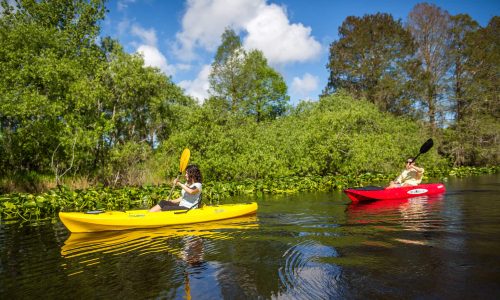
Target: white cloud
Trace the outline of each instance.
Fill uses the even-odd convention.
[[[302,78],[296,77],[293,78],[292,84],[291,88],[293,93],[295,93],[301,96],[308,96],[308,93],[312,92],[316,90],[317,90],[319,83],[319,78],[308,73],[305,73],[303,77]]]
[[[172,75],[175,73],[175,69],[173,66],[169,65],[166,58],[157,47],[157,40],[156,31],[152,29],[147,30],[137,25],[133,25],[131,29],[131,34],[138,37],[142,40],[142,44],[138,46],[136,51],[143,55],[145,65],[159,68],[163,72],[168,75]]]
[[[121,36],[125,34],[128,30],[130,26],[130,21],[128,18],[124,18],[118,23],[117,28],[117,32],[119,36]]]
[[[187,9],[182,19],[182,31],[176,34],[177,42],[175,51],[179,58],[185,60],[191,60],[195,58],[195,48],[199,47],[211,51],[215,50],[220,42],[220,38],[226,27],[230,27],[238,32],[243,28],[243,24],[254,18],[260,6],[265,5],[265,0],[241,0],[237,1],[231,0],[187,0]]]
[[[137,50],[137,52],[142,54],[144,59],[144,63],[146,66],[157,67],[163,72],[168,75],[174,75],[175,71],[174,67],[168,64],[166,59],[164,55],[160,52],[158,48],[148,45],[140,45]]]
[[[209,88],[209,76],[211,69],[211,65],[204,65],[199,73],[198,72],[197,78],[191,81],[188,80],[182,81],[179,84],[180,87],[184,89],[186,93],[194,98],[198,99],[198,103],[203,103],[205,99],[209,96],[208,92]]]
[[[117,3],[117,9],[120,11],[126,10],[128,8],[128,4],[137,2],[134,0],[119,0]]]
[[[190,71],[192,67],[193,66],[189,64],[185,64],[179,63],[180,64],[176,64],[175,67],[176,70],[185,71]]]
[[[303,62],[319,56],[321,49],[321,45],[311,35],[311,28],[300,24],[290,24],[283,8],[273,4],[268,5],[261,9],[257,17],[251,20],[246,26],[248,34],[244,41],[245,48],[250,49],[258,49],[262,51],[271,64],[281,64],[291,62]]]
[[[157,42],[156,32],[153,28],[148,30],[141,27],[137,25],[133,25],[131,29],[131,34],[137,36],[142,40],[144,44],[152,46],[156,46]]]
[[[176,44],[173,51],[181,59],[187,61],[197,58],[195,53],[198,48],[208,51],[214,51],[220,43],[221,35],[228,26],[238,33],[248,33],[243,42],[246,49],[261,49],[271,64],[282,64],[292,62],[302,62],[318,57],[322,47],[311,34],[311,28],[298,23],[291,24],[284,8],[273,4],[268,5],[266,0],[188,0],[186,12],[182,20],[182,30],[176,34]]]

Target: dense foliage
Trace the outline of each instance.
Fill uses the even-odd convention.
[[[330,58],[327,66],[330,72],[329,81],[324,93],[329,94],[340,89],[347,90],[357,98],[365,98],[374,103],[383,111],[389,111],[399,115],[411,115],[414,97],[410,94],[411,75],[412,67],[416,64],[412,57],[415,47],[410,32],[404,29],[400,21],[395,21],[391,15],[378,13],[374,15],[366,15],[362,17],[349,16],[339,29],[339,40],[332,43],[330,47]]]
[[[159,70],[145,67],[142,57],[124,53],[120,45],[108,38],[102,40],[101,45],[95,42],[99,32],[98,22],[104,17],[104,4],[100,1],[83,1],[61,0],[57,1],[23,1],[17,9],[11,9],[4,0],[4,8],[0,20],[0,125],[0,176],[8,178],[26,177],[33,172],[39,174],[53,174],[58,185],[63,175],[83,175],[111,184],[118,181],[126,183],[126,169],[130,166],[145,160],[150,152],[159,142],[167,137],[183,113],[196,103],[183,94],[182,90]]]
[[[416,155],[426,136],[425,130],[415,122],[405,118],[400,118],[379,111],[376,106],[364,101],[354,101],[348,94],[339,93],[321,99],[317,102],[304,103],[298,106],[291,115],[271,122],[256,123],[250,118],[238,117],[228,114],[222,116],[208,105],[203,106],[192,117],[190,126],[181,132],[175,133],[163,145],[161,151],[166,153],[163,158],[176,149],[181,149],[184,145],[190,147],[194,162],[198,163],[207,179],[221,181],[265,178],[271,180],[275,178],[291,176],[318,176],[348,174],[359,175],[366,172],[385,173],[399,169],[403,160],[407,157]],[[427,155],[421,161],[435,165],[446,165],[446,161],[440,158],[435,150]]]

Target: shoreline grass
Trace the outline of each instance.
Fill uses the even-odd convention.
[[[163,182],[156,184],[145,184],[140,186],[112,187],[105,187],[101,185],[91,186],[88,180],[78,179],[71,180],[67,179],[69,183],[74,183],[74,186],[86,188],[74,188],[65,185],[36,193],[16,192],[5,194],[0,194],[0,221],[19,220],[28,222],[54,218],[59,211],[82,211],[98,209],[111,210],[124,210],[150,207],[160,200],[167,198],[171,188],[170,184]],[[309,191],[330,191],[372,184],[385,185],[393,176],[386,174],[378,174],[366,173],[358,176],[340,175],[293,177],[287,177],[270,180],[260,179],[249,179],[237,182],[204,182],[204,204],[218,203],[230,197],[241,195],[254,195],[258,197],[264,194],[288,194]],[[500,166],[492,167],[461,167],[444,170],[437,170],[428,169],[424,178],[424,182],[430,179],[440,179],[444,180],[449,177],[463,177],[498,173]],[[173,197],[179,197],[179,191],[175,191]]]

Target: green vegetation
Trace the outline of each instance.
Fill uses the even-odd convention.
[[[415,67],[415,60],[412,55],[415,51],[415,46],[410,32],[404,29],[400,21],[395,21],[391,15],[378,13],[374,15],[366,15],[362,18],[351,16],[347,18],[339,29],[339,40],[332,43],[330,47],[330,58],[327,66],[330,71],[330,78],[324,93],[329,94],[339,89],[347,90],[357,98],[365,98],[369,101],[376,104],[382,111],[388,111],[398,115],[409,115],[413,114],[411,88],[412,75]]]
[[[396,176],[406,158],[416,155],[422,143],[431,136],[437,145],[418,160],[425,169],[427,178],[470,175],[497,172],[500,134],[498,87],[499,45],[499,17],[494,17],[484,29],[466,15],[451,16],[433,5],[416,5],[407,28],[387,14],[348,17],[340,29],[339,40],[331,43],[329,65],[330,79],[322,97],[316,101],[302,101],[293,108],[288,102],[287,87],[281,75],[269,65],[262,51],[245,51],[238,36],[230,29],[225,31],[213,62],[210,77],[210,97],[201,104],[189,97],[157,68],[145,67],[141,55],[125,53],[119,43],[109,38],[99,39],[99,24],[105,16],[104,1],[88,0],[24,1],[15,10],[4,0],[0,14],[0,183],[0,216],[4,219],[19,218],[29,220],[50,217],[62,209],[68,210],[145,208],[166,197],[170,188],[170,178],[175,177],[182,148],[191,149],[191,163],[199,164],[204,176],[204,197],[206,202],[216,202],[233,195],[342,189],[346,187],[375,183],[384,184]],[[429,32],[419,30],[422,17],[434,16],[440,39],[428,39]],[[440,61],[439,65],[432,66],[422,51],[428,48],[442,49],[432,61]]]
[[[251,116],[258,122],[265,120],[271,120],[283,115],[287,110],[289,97],[287,94],[287,87],[281,75],[267,64],[267,60],[262,52],[258,50],[253,50],[249,52],[245,51],[242,47],[240,39],[233,30],[227,29],[222,36],[222,42],[217,50],[209,78],[212,97],[208,101],[217,103],[218,106],[224,110],[228,110],[233,114],[237,114]]]
[[[190,106],[195,106],[195,101],[184,95],[181,89],[157,69],[145,67],[142,57],[125,53],[117,42],[105,37],[99,45],[95,42],[99,32],[98,22],[104,17],[104,4],[100,1],[33,1],[21,2],[20,7],[16,9],[9,8],[7,2],[3,0],[3,10],[0,20],[0,125],[0,178],[22,178],[32,173],[55,176],[55,184],[59,184],[63,176],[83,176],[108,185],[118,182],[129,166],[144,161],[152,151],[154,145],[168,137]]]
[[[499,93],[500,39],[499,35],[500,17],[494,16],[486,27],[482,28],[470,16],[463,14],[453,16],[433,4],[421,3],[416,5],[410,13],[405,27],[387,14],[366,15],[362,17],[347,17],[339,30],[339,39],[331,44],[329,61],[327,67],[331,73],[324,94],[330,94],[345,89],[357,99],[365,99],[377,105],[380,110],[424,121],[430,135],[440,138],[439,152],[454,166],[473,166],[498,165],[499,160],[500,122],[500,104]]]
[[[130,187],[118,189],[112,189],[108,187],[92,188],[81,190],[72,190],[65,188],[58,190],[52,190],[35,195],[27,193],[16,193],[0,196],[0,220],[9,221],[16,221],[20,220],[33,222],[54,218],[59,210],[72,211],[83,211],[99,209],[108,210],[144,209],[149,208],[159,201],[168,197],[171,187],[167,185],[154,186]],[[359,186],[376,183],[385,184],[393,177],[382,174],[365,173],[359,176],[341,175],[294,177],[279,178],[271,181],[262,179],[233,182],[211,182],[204,185],[204,204],[214,204],[233,196],[246,195],[254,195],[258,197],[265,193],[282,194],[288,194],[303,191],[331,191],[337,189],[341,189],[352,186]],[[428,171],[424,179],[440,177],[462,177],[474,175],[497,173],[500,169],[499,167],[486,167],[480,168],[466,167],[440,169],[434,168]],[[176,192],[172,197],[178,197],[180,193]]]

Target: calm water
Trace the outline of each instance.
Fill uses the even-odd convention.
[[[63,299],[67,298],[86,299],[257,299],[279,298],[292,299],[444,299],[498,299],[500,295],[500,175],[492,175],[446,181],[447,192],[444,196],[387,202],[374,202],[364,205],[351,205],[342,193],[319,193],[265,198],[259,201],[259,210],[256,216],[190,226],[144,230],[87,234],[70,234],[60,222],[36,227],[13,225],[0,225],[0,299]]]

